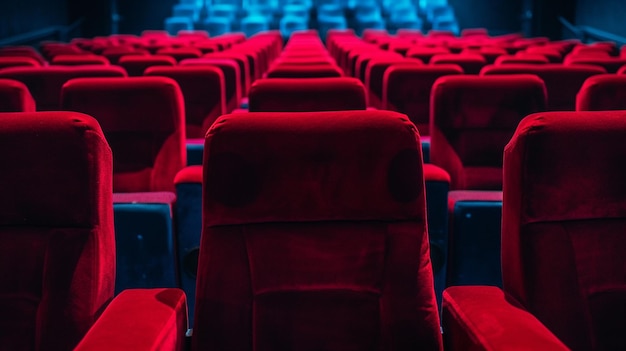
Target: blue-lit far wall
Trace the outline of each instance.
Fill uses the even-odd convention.
[[[622,25],[626,14],[626,7],[623,0],[448,0],[454,7],[461,28],[484,27],[496,33],[524,31],[530,35],[543,35],[555,38],[561,35],[561,26],[556,18],[562,16],[576,24],[589,26],[626,37],[626,27]],[[81,27],[83,36],[107,35],[111,33],[112,0],[21,0],[0,2],[0,39],[56,25],[68,25],[81,18],[85,20]],[[145,29],[159,29],[163,27],[163,20],[171,14],[172,7],[178,0],[116,0],[120,21],[118,26],[119,32],[137,34]],[[524,23],[521,16],[530,8],[533,16]]]

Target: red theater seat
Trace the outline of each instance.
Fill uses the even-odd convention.
[[[0,165],[0,222],[2,226],[0,238],[0,323],[0,349],[22,351],[40,349],[64,351],[73,349],[96,320],[113,297],[115,274],[115,248],[111,186],[112,168],[111,152],[98,123],[92,118],[83,114],[71,112],[34,112],[30,113],[0,113]]]
[[[222,116],[206,136],[204,166],[203,229],[198,268],[198,281],[192,349],[253,350],[275,349],[298,350],[312,348],[323,350],[407,350],[412,349],[441,350],[441,339],[425,225],[425,203],[419,135],[406,116],[388,111],[343,111],[303,113],[253,113]]]
[[[398,58],[394,57],[389,58],[385,57],[375,58],[370,59],[366,66],[364,80],[364,84],[368,92],[368,104],[370,107],[381,108],[382,102],[383,79],[386,70],[394,64],[404,64],[423,65],[422,61],[417,59],[409,59],[402,57]]]
[[[429,62],[431,65],[444,64],[455,64],[460,66],[463,70],[465,74],[479,74],[480,71],[487,63],[486,59],[480,54],[475,54],[465,53],[463,54],[442,54],[436,55],[431,58]]]
[[[132,47],[121,46],[119,47],[109,47],[103,50],[101,54],[109,60],[111,64],[118,64],[121,57],[128,56],[138,55],[143,56],[147,56],[151,53],[147,50],[143,49],[139,49]]]
[[[439,78],[432,87],[430,125],[431,147],[430,154],[431,162],[447,171],[451,177],[451,190],[500,190],[502,186],[502,154],[504,147],[511,137],[521,119],[531,113],[544,110],[546,101],[546,92],[544,84],[538,77],[530,75],[484,77],[476,76],[447,76]]]
[[[21,82],[9,79],[0,79],[0,112],[34,112],[36,108],[35,102],[27,87]]]
[[[223,114],[226,114],[226,102],[224,74],[220,68],[209,66],[182,66],[178,67],[152,67],[146,70],[145,76],[162,76],[174,79],[180,87],[185,101],[185,112],[186,138],[203,138],[206,132],[217,118]]]
[[[20,81],[27,86],[36,103],[38,111],[59,110],[61,91],[64,84],[71,79],[82,77],[123,77],[127,74],[122,68],[114,66],[92,65],[86,66],[56,66],[34,67],[16,67],[4,69],[0,71],[0,78],[6,78]]]
[[[57,55],[52,58],[51,64],[56,65],[74,66],[81,65],[109,65],[109,62],[107,58],[102,56],[96,55],[90,55],[86,54],[78,55],[74,54],[72,55]]]
[[[406,114],[417,127],[422,136],[429,135],[430,91],[435,81],[440,77],[446,75],[454,75],[463,74],[462,68],[456,65],[442,65],[430,66],[428,65],[420,66],[409,64],[393,64],[386,71],[383,79],[382,98],[382,109],[398,111]]]
[[[337,66],[333,64],[317,64],[301,65],[295,64],[281,63],[272,67],[271,67],[267,73],[267,78],[316,78],[339,77],[343,76],[341,69]]]
[[[626,58],[614,57],[597,57],[575,56],[570,56],[565,58],[564,63],[566,65],[594,65],[602,67],[606,69],[607,73],[616,73],[622,66],[626,65]]]
[[[195,66],[199,67],[203,66],[214,67],[218,67],[223,72],[225,83],[226,107],[228,113],[240,107],[243,93],[243,88],[247,83],[247,76],[241,71],[241,67],[236,60],[232,59],[208,58],[201,58],[199,59],[189,59],[183,60],[180,64],[180,66]]]
[[[0,56],[0,69],[11,67],[22,66],[36,67],[42,65],[37,60],[31,57],[15,56]]]
[[[249,98],[249,112],[299,112],[345,110],[366,110],[366,95],[364,86],[358,79],[346,77],[337,78],[314,78],[300,79],[288,78],[262,79],[255,82],[251,88]]]
[[[502,260],[504,291],[489,287],[456,287],[444,293],[444,330],[451,350],[485,349],[523,349],[544,350],[549,348],[536,344],[537,339],[530,336],[537,331],[544,340],[553,339],[553,349],[567,349],[562,345],[558,347],[550,331],[572,350],[622,350],[626,348],[626,339],[623,332],[626,328],[626,281],[626,244],[624,234],[626,230],[626,188],[624,184],[626,168],[622,167],[626,134],[626,111],[600,111],[596,112],[550,112],[533,114],[522,121],[504,152],[504,187],[502,227]]]
[[[180,48],[164,48],[157,51],[156,55],[163,55],[173,57],[178,63],[184,59],[199,58],[203,55],[202,51],[196,48],[190,47],[184,47]]]
[[[578,111],[624,110],[626,110],[626,75],[621,75],[607,74],[605,75],[597,75],[587,79],[581,88],[577,96],[576,109]]]
[[[64,85],[62,93],[62,109],[87,113],[95,117],[99,122],[113,151],[114,159],[114,192],[135,192],[174,191],[174,178],[176,173],[186,165],[184,120],[184,103],[181,91],[176,81],[165,77],[137,77],[133,78],[85,78],[72,80]]]
[[[539,65],[519,64],[508,64],[497,66],[487,66],[481,71],[480,75],[501,75],[524,74],[533,74],[539,76],[545,83],[548,97],[547,110],[556,111],[571,111],[575,110],[576,95],[586,79],[594,75],[606,73],[603,67],[587,65],[565,66],[561,64],[543,64]]]
[[[128,55],[120,58],[117,65],[123,67],[129,76],[142,76],[145,70],[150,67],[155,66],[174,66],[178,63],[176,61],[173,57],[162,55],[149,55],[151,56],[143,55]]]

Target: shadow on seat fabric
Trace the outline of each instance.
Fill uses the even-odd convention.
[[[0,326],[0,349],[17,351],[39,349],[64,351],[73,349],[102,312],[113,297],[115,274],[115,248],[112,203],[112,154],[96,120],[86,115],[72,112],[33,112],[29,113],[0,113],[0,163],[2,167],[0,174],[0,215],[1,230],[0,241]]]
[[[388,111],[341,111],[336,112],[232,114],[220,117],[207,134],[204,165],[203,228],[200,251],[195,319],[192,350],[216,347],[227,350],[282,349],[361,350],[365,349],[408,350],[412,349],[441,350],[441,338],[429,255],[422,164],[419,137],[413,124],[403,115]]]

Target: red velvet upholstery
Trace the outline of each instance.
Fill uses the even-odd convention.
[[[577,111],[590,111],[613,110],[626,110],[626,75],[605,74],[607,75],[598,75],[588,78],[583,85],[577,95],[576,108]]]
[[[181,66],[179,67],[154,67],[148,68],[145,72],[145,76],[162,76],[174,79],[179,85],[183,94],[185,105],[185,112],[186,134],[187,138],[204,138],[205,133],[217,118],[226,112],[226,102],[224,74],[219,67],[207,66]]]
[[[594,65],[602,67],[606,69],[607,73],[616,73],[622,66],[626,65],[626,58],[614,57],[598,57],[576,56],[568,56],[564,61],[564,65]]]
[[[79,65],[109,65],[109,62],[107,58],[102,56],[96,55],[85,55],[68,54],[66,55],[58,55],[52,58],[51,64],[56,65],[74,66]]]
[[[388,111],[343,111],[300,113],[253,113],[222,116],[207,134],[204,164],[203,229],[200,251],[194,332],[192,350],[210,349],[233,350],[441,350],[441,338],[429,255],[420,141],[414,125],[403,115]]]
[[[442,320],[444,329],[445,349],[450,351],[495,350],[540,350],[544,351],[555,350],[564,351],[569,349],[529,312],[512,304],[509,298],[498,287],[484,286],[465,286],[461,287],[450,287],[443,292],[443,307]]]
[[[155,66],[175,66],[177,62],[173,57],[162,55],[142,56],[144,55],[131,55],[127,56],[124,56],[119,59],[118,65],[124,68],[129,76],[142,76],[145,70],[150,67]]]
[[[0,112],[34,112],[36,108],[35,102],[28,89],[24,84],[18,81],[9,79],[0,79]]]
[[[400,63],[417,65],[422,66],[423,62],[417,59],[395,58],[389,58],[383,57],[381,58],[372,58],[368,63],[366,67],[364,83],[368,93],[368,105],[377,108],[381,108],[382,102],[383,80],[385,72],[391,65]]]
[[[27,86],[37,105],[37,110],[41,111],[56,110],[60,110],[60,102],[61,90],[64,84],[71,79],[82,77],[123,77],[127,75],[122,68],[113,66],[93,65],[87,65],[85,66],[56,66],[34,67],[16,67],[4,69],[0,71],[0,78],[7,78],[20,81]]]
[[[355,78],[340,77],[336,78],[312,78],[300,79],[288,78],[262,79],[255,82],[251,88],[249,96],[249,112],[296,112],[319,111],[348,110],[363,110],[367,107],[365,89],[362,83]]]
[[[436,55],[443,54],[449,54],[450,52],[448,48],[442,47],[421,47],[417,46],[417,47],[410,48],[406,54],[406,57],[421,59],[425,63],[429,63],[431,58]]]
[[[179,48],[164,48],[157,51],[157,55],[163,55],[173,57],[178,63],[184,59],[199,58],[203,55],[202,51],[196,48],[190,47],[183,47]]]
[[[586,79],[594,75],[606,73],[603,67],[587,65],[566,66],[559,64],[544,64],[540,65],[526,64],[509,64],[497,66],[487,66],[481,71],[481,75],[491,75],[534,74],[540,77],[545,83],[547,92],[547,110],[556,111],[571,111],[575,110],[576,95]]]
[[[267,73],[267,78],[313,78],[336,77],[340,77],[343,75],[341,70],[338,66],[330,64],[312,64],[304,66],[302,65],[282,63],[271,68]]]
[[[528,75],[513,75],[511,76],[447,76],[439,78],[432,87],[430,125],[431,147],[430,152],[431,162],[445,169],[451,176],[451,190],[499,190],[502,186],[502,152],[521,119],[530,113],[543,110],[546,102],[545,86],[539,77]]]
[[[109,60],[111,64],[117,64],[122,57],[135,55],[146,56],[150,54],[149,50],[141,49],[137,49],[133,47],[120,46],[118,47],[109,47],[103,50],[101,54]]]
[[[85,78],[72,80],[63,87],[62,96],[62,108],[87,113],[95,117],[100,123],[114,154],[114,192],[174,191],[173,179],[176,173],[186,165],[185,133],[184,126],[184,101],[178,84],[172,79],[165,77],[136,77],[132,78]]]
[[[115,250],[111,185],[112,163],[111,151],[97,122],[89,116],[71,112],[0,113],[0,163],[2,167],[0,174],[0,278],[0,349],[16,351],[27,350],[71,350],[95,321],[113,296],[115,275]]]
[[[383,78],[382,99],[382,109],[397,111],[406,114],[417,127],[422,136],[429,135],[430,92],[435,81],[440,77],[446,75],[454,75],[463,74],[462,69],[456,65],[419,66],[411,64],[394,64],[387,69]]]
[[[225,81],[225,88],[227,111],[230,112],[237,108],[239,108],[246,84],[247,77],[236,60],[231,59],[209,58],[202,58],[200,59],[188,59],[184,60],[179,64],[182,66],[202,66],[219,67],[223,73]]]
[[[505,290],[526,309],[534,315],[568,346],[575,350],[626,350],[626,327],[626,228],[626,169],[623,165],[625,155],[626,111],[605,111],[600,112],[572,112],[538,113],[523,119],[504,153],[504,184],[502,254],[503,281]]]
[[[112,351],[146,351],[163,350],[180,351],[184,350],[185,334],[187,327],[187,309],[185,296],[182,290],[174,289],[130,289],[122,292],[114,299],[74,351]]]
[[[463,70],[465,74],[479,74],[481,70],[487,63],[486,59],[482,55],[478,54],[464,53],[466,54],[439,54],[432,57],[428,63],[436,65],[439,64],[455,64],[460,66]]]
[[[0,69],[11,67],[21,66],[25,66],[36,67],[42,65],[35,59],[30,57],[14,56],[0,56]]]

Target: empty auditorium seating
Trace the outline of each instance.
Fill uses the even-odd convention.
[[[430,128],[431,143],[430,150],[431,162],[443,168],[451,175],[451,190],[500,190],[502,185],[502,152],[520,120],[530,113],[544,110],[546,101],[545,85],[538,77],[530,75],[514,75],[512,76],[446,76],[438,79],[432,89]]]
[[[559,64],[543,64],[539,65],[517,64],[506,64],[508,65],[490,66],[485,66],[481,72],[481,75],[492,75],[533,74],[538,76],[545,82],[548,98],[546,110],[557,111],[571,111],[575,110],[576,95],[586,79],[594,75],[599,74],[606,73],[605,69],[598,66],[584,65],[566,66]]]
[[[188,59],[184,60],[179,64],[182,66],[201,66],[218,67],[223,72],[225,83],[226,107],[228,113],[236,109],[240,106],[244,88],[246,85],[248,79],[241,67],[236,60],[225,58],[202,58],[200,59]]]
[[[432,87],[435,81],[440,77],[446,75],[463,74],[462,69],[456,65],[427,65],[421,66],[410,64],[393,64],[385,72],[383,80],[382,104],[380,108],[405,113],[417,127],[422,136],[429,135],[430,93]]]
[[[20,81],[26,85],[35,100],[38,111],[56,110],[60,110],[60,101],[61,91],[64,84],[71,79],[82,77],[123,77],[127,75],[122,68],[113,66],[93,65],[87,66],[53,66],[31,67],[14,67],[0,70],[0,78],[6,78]]]
[[[504,152],[504,188],[502,228],[502,260],[504,291],[489,287],[454,287],[444,293],[443,329],[453,351],[480,348],[483,343],[497,349],[520,347],[527,349],[548,349],[548,345],[541,346],[538,341],[550,341],[555,349],[590,350],[618,350],[626,347],[623,331],[626,326],[624,277],[626,265],[624,238],[625,187],[623,182],[625,169],[619,166],[623,161],[626,132],[626,115],[624,111],[600,111],[596,112],[549,112],[533,114],[522,121]],[[555,344],[560,342],[549,333],[551,332],[567,346]],[[540,340],[530,336],[538,333]]]
[[[626,65],[626,58],[614,57],[600,57],[592,56],[594,57],[582,56],[567,56],[564,61],[564,65],[594,65],[602,67],[609,73],[616,73],[622,66]]]
[[[373,111],[297,114],[255,113],[222,116],[207,137],[204,167],[204,215],[192,349],[218,347],[228,349],[277,348],[297,349],[313,345],[321,349],[368,348],[374,345],[387,350],[409,348],[440,349],[440,334],[428,254],[419,139],[407,118],[393,112]],[[250,325],[256,326],[253,334]]]
[[[487,63],[486,59],[480,54],[465,53],[463,54],[439,54],[435,55],[430,59],[429,63],[434,65],[441,64],[455,64],[461,67],[465,74],[479,74],[481,70]]]
[[[95,117],[100,123],[113,152],[114,161],[113,188],[116,193],[114,198],[117,251],[116,291],[131,287],[177,287],[177,269],[175,258],[172,217],[174,201],[174,177],[186,164],[184,114],[184,101],[178,84],[169,77],[133,77],[129,78],[83,78],[71,80],[62,89],[62,109],[87,113]]]
[[[108,59],[105,57],[97,55],[91,55],[85,54],[83,55],[57,55],[52,58],[51,64],[56,65],[74,66],[79,65],[108,65],[109,63]]]
[[[5,68],[19,66],[33,66],[31,67],[42,66],[36,59],[30,57],[14,56],[0,56],[0,69]]]
[[[626,75],[603,74],[592,76],[586,80],[577,95],[576,106],[576,111],[591,111],[614,110],[626,110]]]
[[[117,65],[123,67],[129,76],[133,77],[136,76],[142,76],[145,70],[150,67],[155,66],[173,66],[177,64],[177,61],[173,57],[165,55],[128,55],[120,58]]]
[[[221,115],[226,113],[226,102],[224,74],[219,67],[207,66],[180,66],[178,67],[154,67],[148,68],[145,72],[145,76],[160,76],[172,78],[178,83],[182,92],[185,104],[185,114],[186,138],[204,138],[205,133],[217,118]]]
[[[318,111],[349,110],[363,110],[367,108],[365,88],[362,83],[354,78],[341,77],[335,78],[282,79],[278,78],[258,80],[252,85],[249,96],[249,112],[295,112]]]
[[[112,173],[111,151],[97,122],[92,118],[83,114],[71,112],[34,112],[30,113],[2,113],[0,133],[2,171],[0,175],[0,219],[2,233],[0,241],[0,265],[2,281],[0,285],[0,348],[7,350],[72,350],[96,320],[113,297],[115,273],[115,247],[113,225],[111,177]]]
[[[21,82],[9,79],[0,79],[0,112],[34,112],[36,108],[35,102],[27,87]]]
[[[368,104],[370,107],[381,108],[382,102],[382,95],[384,74],[389,67],[395,64],[410,64],[422,66],[424,64],[420,61],[422,60],[393,57],[382,57],[378,58],[374,57],[368,61],[365,69],[364,82],[368,92]]]

